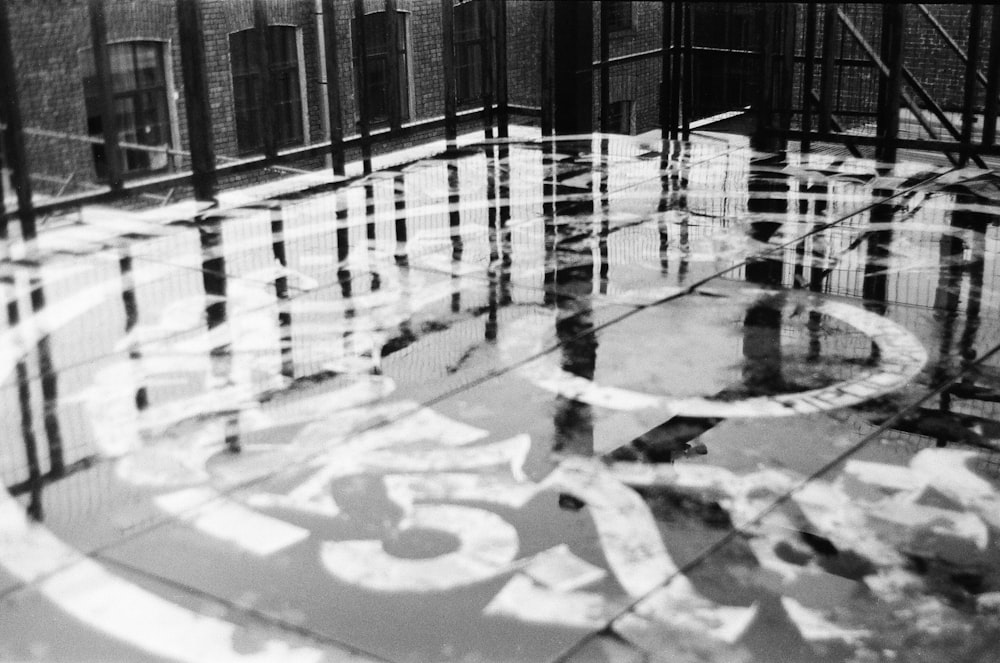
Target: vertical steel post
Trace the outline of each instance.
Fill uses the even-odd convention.
[[[441,9],[442,41],[442,58],[444,82],[445,133],[449,148],[453,147],[457,136],[457,110],[454,49],[454,7],[453,0],[440,0]]]
[[[15,190],[22,237],[28,242],[36,238],[36,225],[29,168],[20,111],[15,62],[11,42],[11,32],[7,4],[7,0],[0,0],[0,120],[5,126],[3,133],[3,140],[6,151],[4,155],[7,165],[11,171],[11,182]],[[0,239],[7,237],[7,220],[0,189]]]
[[[399,14],[397,10],[397,0],[385,0],[386,25],[389,57],[388,62],[388,84],[390,88],[390,101],[389,118],[391,130],[396,133],[401,127],[401,110],[402,102],[400,81],[403,74],[400,70],[399,53]]]
[[[343,144],[344,137],[339,64],[339,37],[337,29],[336,6],[339,0],[322,0],[323,22],[325,49],[327,106],[329,119],[330,146],[333,172],[336,176],[345,176],[345,158]]]
[[[904,46],[904,6],[894,4],[885,4],[883,8],[882,58],[889,70],[887,75],[880,75],[880,107],[882,111],[879,117],[877,133],[881,140],[876,149],[876,158],[888,162],[895,161],[897,148],[895,144],[898,134],[902,91]]]
[[[507,26],[507,10],[505,0],[495,0],[495,51],[496,73],[497,133],[499,138],[507,138],[509,134],[509,106],[508,83]]]
[[[553,47],[553,11],[551,3],[544,3],[541,10],[542,14],[540,55],[541,111],[541,132],[543,136],[551,136],[554,132],[554,77],[552,57]]]
[[[982,5],[977,2],[971,6],[969,18],[969,33],[964,84],[964,92],[961,133],[960,166],[966,165],[972,148],[972,135],[975,118],[976,87],[978,83],[977,78],[980,54],[980,24],[982,20]]]
[[[661,139],[665,141],[673,136],[673,130],[671,110],[674,100],[671,94],[672,70],[671,42],[672,26],[672,5],[668,2],[663,2],[659,5],[662,11],[661,36],[661,72],[659,106],[659,119],[661,130]]]
[[[775,9],[771,6],[765,4],[759,8],[760,16],[760,68],[759,72],[760,80],[760,90],[756,105],[756,128],[751,144],[768,150],[772,144],[774,87],[773,76],[774,15]]]
[[[206,57],[203,38],[204,32],[200,0],[177,0],[176,4],[184,90],[192,169],[192,184],[196,201],[215,203],[217,198],[217,181],[209,90],[206,68]]]
[[[670,81],[671,91],[670,125],[673,131],[673,137],[677,136],[680,129],[681,120],[680,113],[683,79],[681,53],[683,38],[683,3],[675,1],[671,3],[673,12],[673,31],[671,45],[671,54],[672,64]]]
[[[600,65],[600,104],[599,115],[601,132],[607,133],[611,130],[608,116],[610,108],[610,65],[608,61],[610,57],[610,42],[609,38],[610,28],[610,14],[605,5],[599,3],[600,21],[599,25]]]
[[[104,157],[107,170],[108,183],[113,190],[120,190],[122,186],[122,173],[123,161],[118,139],[118,131],[115,116],[115,107],[110,67],[110,60],[107,42],[107,30],[104,6],[104,0],[89,0],[89,8],[93,56],[98,83],[104,144]]]
[[[481,0],[475,5],[478,28],[480,37],[480,92],[483,109],[483,121],[484,137],[488,140],[493,138],[494,111],[494,73],[495,69],[494,56],[495,37],[494,32],[494,3]]]
[[[992,11],[989,60],[985,98],[982,143],[984,147],[992,147],[995,142],[996,134],[996,122],[998,114],[998,94],[1000,94],[1000,6],[993,4]]]
[[[254,36],[257,51],[256,55],[260,86],[258,92],[258,104],[260,111],[261,124],[260,128],[264,154],[269,159],[275,157],[277,152],[275,134],[275,115],[271,97],[273,87],[271,71],[272,48],[269,36],[267,7],[266,0],[253,0]]]
[[[831,126],[834,88],[835,84],[836,50],[838,44],[839,22],[837,15],[837,7],[835,3],[827,3],[824,9],[822,55],[820,102],[819,132],[826,137],[830,134]]]
[[[806,11],[804,49],[805,58],[802,89],[802,109],[801,128],[803,135],[800,145],[801,152],[809,152],[811,148],[812,116],[812,99],[814,80],[816,37],[817,8],[815,2],[809,2]]]
[[[790,130],[793,113],[795,50],[797,19],[797,7],[793,4],[787,4],[782,8],[781,21],[782,46],[781,75],[779,85],[781,92],[780,105],[780,129],[785,132]],[[782,138],[781,145],[785,145],[786,139]]]
[[[355,27],[353,43],[354,48],[355,72],[354,86],[358,118],[358,125],[361,138],[361,148],[364,174],[372,173],[371,154],[371,143],[368,100],[366,84],[367,78],[367,49],[366,38],[364,0],[354,0],[354,23]]]
[[[692,17],[692,8],[690,3],[682,2],[677,4],[681,13],[677,20],[683,23],[683,90],[681,99],[682,117],[682,135],[684,140],[690,140],[690,127],[693,111],[693,93],[694,87]]]
[[[554,5],[554,61],[555,131],[560,134],[580,134],[593,132],[593,75],[592,70],[593,48],[593,8],[591,3],[583,3],[570,0],[555,0]]]

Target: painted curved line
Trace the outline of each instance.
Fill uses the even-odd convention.
[[[617,480],[599,460],[579,457],[570,457],[562,460],[559,465],[543,482],[543,486],[567,492],[585,502],[592,516],[606,559],[618,582],[629,595],[635,597],[643,596],[662,584],[679,570],[666,549],[653,516],[646,504],[636,492]]]
[[[769,396],[752,397],[731,401],[714,400],[706,397],[677,398],[622,388],[605,386],[575,375],[556,365],[545,365],[536,361],[517,370],[538,387],[555,394],[600,407],[622,410],[661,408],[676,416],[723,418],[780,417],[815,413],[857,404],[899,389],[917,377],[928,360],[927,352],[915,335],[889,319],[855,306],[835,301],[823,301],[813,305],[813,310],[841,321],[869,337],[881,349],[880,367],[825,387],[799,392]],[[542,349],[541,343],[521,339],[507,346],[508,351],[515,346],[537,352]],[[740,291],[740,296],[778,293],[753,289]],[[812,297],[781,291],[786,298],[812,301]]]
[[[64,612],[86,625],[123,643],[164,658],[194,663],[207,661],[255,663],[317,663],[333,659],[360,661],[367,659],[341,650],[294,644],[293,640],[269,637],[265,628],[251,627],[261,635],[258,652],[241,653],[234,648],[241,627],[221,619],[197,613],[143,589],[111,573],[98,563],[70,547],[44,527],[28,521],[21,506],[5,491],[0,490],[0,562],[5,570],[38,592]]]
[[[321,553],[324,566],[329,573],[340,581],[378,592],[401,592],[420,593],[444,591],[491,579],[510,570],[519,549],[519,541],[516,529],[495,513],[479,509],[450,505],[416,505],[406,529],[428,529],[450,533],[459,539],[459,549],[452,552],[426,559],[403,559],[387,553],[379,540],[324,542]]]

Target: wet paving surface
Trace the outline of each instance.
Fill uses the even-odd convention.
[[[741,142],[705,137],[688,144],[598,136],[476,145],[354,179],[191,218],[160,222],[113,213],[45,231],[35,247],[7,241],[0,274],[7,312],[0,330],[0,660],[93,661],[995,661],[1000,655],[1000,178],[987,171],[790,154],[758,155]]]

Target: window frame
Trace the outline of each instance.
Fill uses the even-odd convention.
[[[488,36],[483,34],[481,13],[484,9],[483,4],[480,0],[467,0],[454,6],[454,13],[455,85],[457,105],[462,106],[471,106],[483,103],[483,48]],[[470,12],[474,30],[469,30],[467,34],[472,36],[460,38],[459,25],[459,12]],[[462,72],[468,72],[468,90],[463,90]]]
[[[361,80],[362,63],[358,61],[359,49],[355,48],[358,37],[358,17],[352,17],[350,21],[352,44],[352,64],[354,71],[355,92],[364,84],[364,99],[369,115],[366,120],[370,126],[387,126],[392,115],[390,105],[393,97],[389,94],[388,61],[390,54],[388,43],[387,9],[374,12],[367,12],[360,18],[363,22],[378,16],[382,18],[385,51],[372,53],[372,40],[366,36],[377,31],[366,32],[365,48],[368,52],[360,53],[366,74],[366,81]],[[412,61],[411,56],[412,50],[410,40],[409,11],[397,8],[397,36],[396,55],[398,59],[399,97],[400,105],[399,112],[400,122],[408,122],[414,115],[413,83],[411,72]],[[372,63],[384,60],[385,83],[381,84],[373,84]],[[371,112],[373,95],[372,90],[380,88],[384,113],[377,115]],[[361,121],[361,105],[355,104],[355,119]]]
[[[267,26],[267,38],[270,57],[268,64],[271,89],[265,99],[275,107],[274,126],[275,148],[281,149],[305,144],[308,128],[305,93],[302,77],[302,55],[301,30],[297,25],[273,24]],[[229,33],[228,39],[235,133],[237,152],[242,155],[260,153],[263,149],[263,110],[259,104],[262,79],[258,60],[252,51],[256,46],[255,27]],[[277,61],[274,56],[281,51],[286,58]],[[287,84],[287,89],[277,93],[283,83]],[[277,40],[279,35],[282,39],[279,50]]]
[[[173,149],[176,138],[173,117],[174,110],[169,93],[171,89],[171,73],[168,67],[169,61],[168,42],[146,39],[115,41],[108,44],[108,56],[112,69],[109,74],[119,143]],[[100,84],[97,77],[93,48],[84,48],[79,50],[88,136],[103,137],[103,118],[101,113]],[[120,171],[123,177],[128,178],[167,171],[172,164],[169,153],[152,150],[143,150],[121,146],[120,151]],[[104,140],[91,146],[95,174],[100,182],[109,176]],[[154,55],[154,81],[141,82],[140,51],[148,47]],[[115,87],[120,75],[114,68],[123,49],[127,49],[127,56],[130,66],[124,76],[131,79],[131,85]],[[156,142],[145,142],[146,138],[139,133],[142,119],[155,118],[154,122],[145,124],[147,134],[153,126],[158,129]],[[127,124],[119,121],[123,115],[130,120]]]

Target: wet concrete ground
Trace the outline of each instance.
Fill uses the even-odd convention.
[[[743,142],[705,135],[687,144],[597,136],[472,146],[363,177],[166,224],[90,213],[86,223],[47,230],[36,247],[8,240],[0,269],[7,312],[0,334],[0,597],[0,660],[91,661],[995,661],[1000,654],[1000,266],[1000,178],[980,170],[752,152]]]

